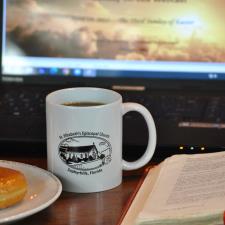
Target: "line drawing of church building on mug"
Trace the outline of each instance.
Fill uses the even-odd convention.
[[[61,146],[61,151],[66,150],[65,156],[66,160],[72,159],[71,160],[74,162],[88,161],[92,161],[97,159],[101,157],[103,157],[103,155],[99,155],[99,153],[94,143],[92,144],[94,145],[80,146]]]
[[[65,140],[59,147],[59,155],[62,161],[68,165],[69,166],[73,168],[81,169],[85,167],[85,169],[90,169],[93,167],[99,167],[108,164],[111,160],[111,145],[107,142],[105,142],[101,140],[96,140],[96,141],[89,145],[74,145],[74,141],[73,143],[69,143]],[[97,143],[98,147],[102,145],[103,147],[100,152],[96,146]],[[90,166],[86,165],[90,163],[91,164]],[[93,165],[96,164],[95,166]]]

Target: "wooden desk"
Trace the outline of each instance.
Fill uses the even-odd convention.
[[[79,194],[73,193],[63,192],[57,201],[47,208],[40,212],[15,223],[13,224],[18,225],[64,225],[116,225],[122,213],[123,209],[138,183],[141,176],[140,172],[131,172],[124,174],[123,183],[119,186],[111,190],[103,192],[90,194]],[[46,169],[46,156],[31,156],[23,157],[15,156],[0,155],[0,159],[15,161],[31,164]]]

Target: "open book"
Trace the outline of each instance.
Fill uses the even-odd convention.
[[[161,225],[159,224],[168,225],[224,225],[225,195],[225,152],[218,152],[216,153],[190,155],[177,155],[170,157],[157,166],[151,169],[148,173],[132,202],[120,225]]]

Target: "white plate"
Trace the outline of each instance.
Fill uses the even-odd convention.
[[[0,160],[0,166],[15,169],[21,171],[25,176],[27,180],[28,184],[28,190],[23,200],[17,204],[8,208],[4,209],[0,209],[0,224],[3,223],[13,222],[20,219],[24,218],[40,211],[44,209],[54,202],[60,195],[62,191],[62,187],[61,183],[58,178],[51,173],[47,171],[37,167],[31,165],[15,162]]]

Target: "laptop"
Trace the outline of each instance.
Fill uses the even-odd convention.
[[[61,1],[23,0],[19,1],[11,0],[2,0],[1,47],[1,77],[0,100],[0,141],[10,143],[46,143],[45,106],[45,98],[48,93],[61,88],[87,86],[109,88],[118,91],[123,97],[124,101],[137,102],[146,106],[152,114],[155,120],[157,131],[157,151],[159,155],[179,153],[194,153],[224,150],[225,144],[225,38],[224,14],[225,4],[223,0],[197,2],[192,0],[188,1],[103,1],[73,0]],[[142,117],[132,112],[124,116],[123,135],[123,144],[134,150],[145,148],[147,141],[147,129]]]

